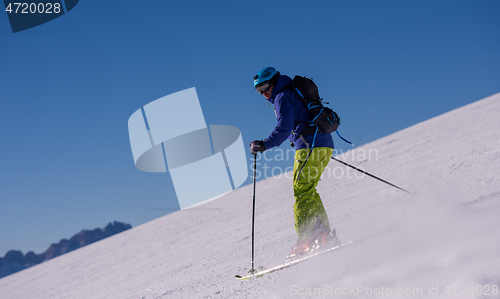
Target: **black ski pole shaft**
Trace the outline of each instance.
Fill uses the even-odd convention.
[[[347,163],[333,157],[330,158],[336,161],[354,169],[360,172],[378,180],[396,188],[405,192],[414,195],[408,191],[393,184],[382,179],[371,174],[367,172],[357,168]]]
[[[253,179],[253,202],[252,221],[252,267],[250,271],[251,273],[255,272],[254,265],[254,236],[255,216],[255,204],[256,176],[256,155],[257,157],[256,153],[254,156]]]

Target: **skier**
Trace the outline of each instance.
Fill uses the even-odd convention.
[[[332,135],[318,132],[314,138],[313,134],[303,136],[301,132],[309,119],[308,109],[296,91],[292,87],[292,79],[285,75],[281,75],[274,67],[267,67],[260,71],[254,78],[254,86],[257,91],[264,96],[269,103],[273,104],[277,121],[277,125],[267,139],[253,141],[250,145],[251,153],[255,155],[264,151],[280,145],[288,138],[296,149],[293,173],[293,187],[295,200],[294,209],[295,228],[298,235],[297,241],[286,260],[290,260],[302,255],[307,254],[330,243],[340,244],[335,234],[335,230],[331,229],[328,217],[319,194],[316,189],[319,180],[333,153],[334,145]],[[314,139],[313,151],[309,153]]]

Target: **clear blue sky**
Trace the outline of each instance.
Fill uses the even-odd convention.
[[[10,249],[41,253],[52,243],[84,229],[102,227],[112,220],[125,221],[136,226],[175,210],[177,203],[169,173],[144,173],[135,168],[128,138],[127,121],[133,112],[155,99],[191,87],[196,87],[207,124],[222,124],[236,126],[241,130],[245,144],[268,137],[276,122],[273,112],[253,88],[253,76],[265,66],[274,66],[283,74],[312,76],[320,89],[320,93],[342,117],[340,132],[358,146],[500,91],[500,1],[346,1],[82,1],[68,14],[42,25],[16,34],[11,32],[6,12],[0,14],[0,141],[0,257]],[[346,151],[350,147],[334,136],[337,147]],[[292,162],[278,164],[289,166]]]

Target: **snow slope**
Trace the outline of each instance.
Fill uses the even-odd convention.
[[[251,281],[240,282],[234,279],[234,274],[245,274],[251,266],[251,230],[252,186],[243,187],[225,196],[201,206],[171,214],[10,276],[0,279],[0,294],[1,298],[218,298],[321,298],[325,297],[356,298],[500,298],[494,286],[500,286],[500,183],[500,93],[452,111],[355,149],[338,157],[415,193],[410,195],[368,177],[358,178],[337,162],[332,161],[318,188],[333,226],[342,241],[355,240],[355,244],[288,269]],[[256,265],[270,267],[281,263],[295,241],[292,211],[293,197],[290,178],[280,176],[257,183],[256,244]],[[367,156],[370,149],[379,156]]]

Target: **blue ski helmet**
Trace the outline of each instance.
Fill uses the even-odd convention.
[[[273,67],[266,67],[257,74],[254,78],[254,87],[255,87],[267,81],[271,81],[271,85],[273,82],[273,77],[279,77],[280,73]]]

